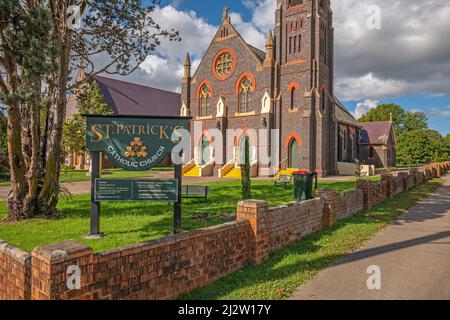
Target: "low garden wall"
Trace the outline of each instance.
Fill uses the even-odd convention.
[[[0,300],[28,300],[31,296],[31,255],[5,242],[0,240]]]
[[[357,181],[357,190],[339,193],[333,190],[318,190],[316,199],[269,209],[267,201],[253,200],[240,202],[237,207],[237,217],[236,221],[104,252],[96,253],[89,247],[71,240],[39,247],[33,250],[31,255],[0,240],[0,299],[34,299],[38,300],[83,299],[170,299],[212,282],[249,264],[258,264],[264,262],[271,253],[301,239],[305,236],[330,226],[338,219],[342,219],[369,208],[400,192],[404,191],[433,177],[438,177],[443,173],[450,169],[450,162],[425,166],[416,170],[391,174],[383,174],[381,182],[376,183],[363,180]],[[68,285],[74,274],[78,274],[79,282],[75,281],[76,286]]]

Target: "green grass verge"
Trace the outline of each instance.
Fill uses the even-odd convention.
[[[82,240],[81,236],[89,232],[89,221],[90,199],[89,194],[60,199],[58,207],[61,212],[60,217],[53,219],[34,219],[27,221],[12,223],[0,223],[0,238],[5,240],[27,251],[31,251],[35,247],[54,242],[70,239],[80,241],[90,246],[96,251],[100,251],[140,242],[165,236],[172,232],[173,216],[172,206],[167,203],[102,203],[101,220],[101,230],[107,235],[99,240]],[[208,183],[213,189],[207,203],[196,199],[187,199],[183,201],[182,225],[184,230],[191,230],[209,226],[220,223],[235,214],[237,201],[240,201],[240,180],[229,180],[225,181]],[[253,198],[267,200],[271,207],[291,202],[293,198],[293,188],[292,184],[285,191],[283,187],[273,188],[273,181],[258,181],[252,181],[252,188]],[[319,187],[335,189],[339,191],[354,189],[355,185],[354,179],[346,181],[331,181],[321,182]],[[0,219],[6,215],[6,209],[4,203],[0,203]]]
[[[296,288],[310,280],[321,270],[363,245],[363,243],[389,224],[389,222],[425,197],[441,184],[440,180],[435,180],[412,189],[406,193],[399,194],[395,198],[389,199],[370,210],[338,222],[328,229],[311,235],[296,243],[271,255],[265,263],[255,266],[248,266],[224,278],[181,297],[181,299],[208,299],[212,300],[221,299],[282,299],[292,296]]]

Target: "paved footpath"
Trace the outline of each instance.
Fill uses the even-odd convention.
[[[416,205],[369,241],[363,248],[342,259],[335,265],[320,272],[316,279],[298,288],[292,299],[303,300],[326,299],[362,299],[366,300],[377,299],[450,299],[450,175],[444,178],[444,185],[438,189],[428,198]],[[368,276],[367,268],[373,265],[379,266],[381,271],[381,290],[368,290],[367,285]]]

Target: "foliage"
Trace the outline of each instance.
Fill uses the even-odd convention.
[[[242,196],[242,200],[250,199],[252,197],[251,192],[250,166],[250,152],[249,139],[246,137],[244,137],[244,154],[245,152],[244,158],[244,162],[241,166],[241,178],[242,192],[241,190]]]
[[[40,216],[52,216],[57,214],[56,208],[59,198],[59,180],[63,153],[62,149],[63,131],[68,90],[79,89],[83,82],[78,79],[73,80],[70,75],[74,69],[82,68],[91,76],[100,73],[127,75],[134,71],[160,44],[161,39],[180,40],[178,32],[163,30],[154,19],[153,13],[159,1],[155,0],[62,0],[36,1],[0,0],[0,95],[0,102],[7,106],[8,128],[8,149],[15,157],[9,157],[12,187],[12,193],[8,200],[8,220],[17,220]],[[73,8],[77,8],[81,13],[79,22]],[[94,64],[100,57],[103,63],[101,66]],[[74,123],[75,127],[80,123]]]
[[[397,160],[400,165],[408,165],[408,166],[428,163],[436,161],[444,161],[448,159],[449,151],[444,138],[437,131],[429,130],[415,130],[402,134],[401,139],[401,143],[398,144],[397,153]]]
[[[67,152],[81,152],[85,150],[85,137],[86,133],[85,128],[86,121],[85,120],[84,114],[101,114],[105,115],[113,113],[110,107],[105,102],[97,82],[94,81],[90,86],[88,83],[84,84],[83,88],[78,95],[77,113],[72,117],[66,119],[63,131],[63,143]]]
[[[389,121],[392,119],[397,136],[400,136],[402,133],[414,130],[428,129],[428,121],[425,114],[420,112],[408,112],[403,109],[400,105],[394,104],[382,104],[364,114],[358,121],[361,122]]]

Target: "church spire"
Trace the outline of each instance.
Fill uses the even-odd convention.
[[[266,46],[265,44],[266,49],[270,47],[273,48],[274,44],[273,35],[271,29],[268,34],[268,36],[266,42]]]
[[[191,68],[191,62],[189,53],[187,53],[185,58],[184,67],[184,77],[185,79],[189,79],[190,78]]]
[[[265,47],[266,49],[266,55],[264,63],[264,66],[270,67],[273,66],[274,60],[274,41],[272,31],[270,30],[268,34]]]

